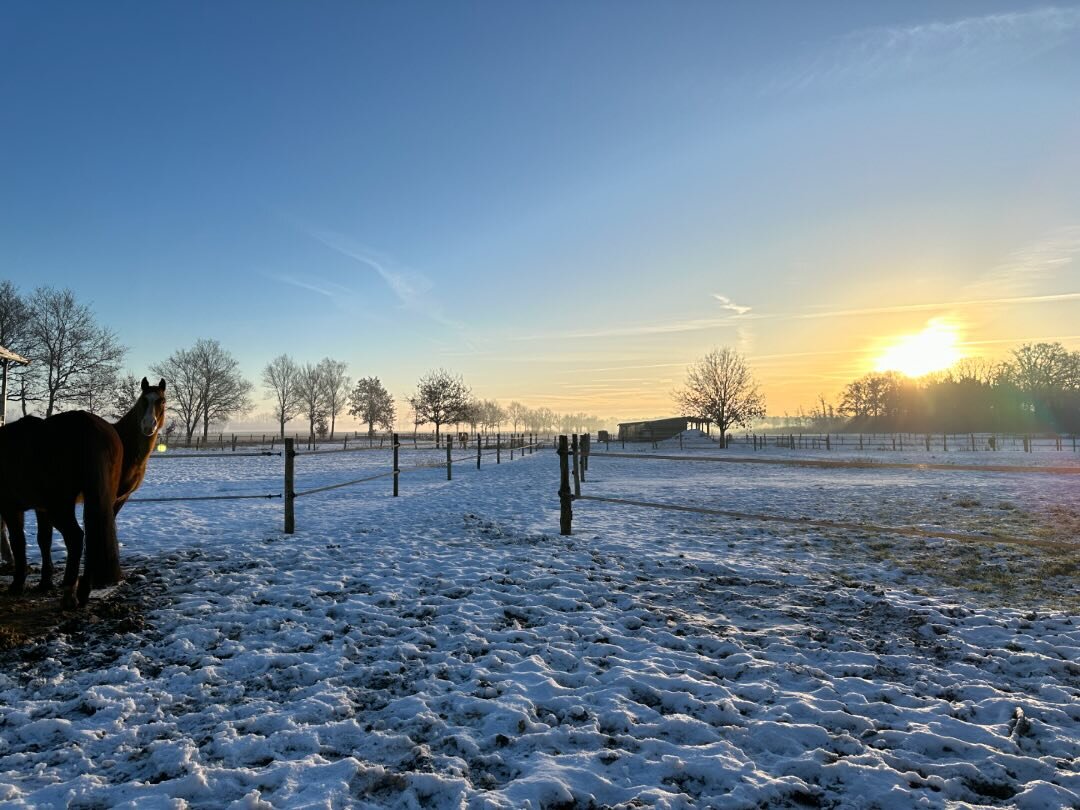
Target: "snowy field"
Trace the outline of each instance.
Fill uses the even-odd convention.
[[[958,542],[576,502],[573,537],[558,536],[558,458],[549,450],[511,462],[455,465],[452,483],[437,469],[406,472],[400,499],[389,498],[389,479],[298,500],[296,535],[283,536],[281,500],[128,505],[119,518],[128,583],[93,598],[132,612],[121,622],[71,622],[45,641],[0,656],[0,806],[138,807],[735,808],[1080,807],[1080,628],[1078,476],[901,469],[836,469],[594,457],[584,493],[780,515],[959,531],[986,536],[986,542]],[[140,497],[280,493],[281,458],[154,459]],[[298,491],[389,469],[388,451],[297,458]],[[1077,463],[1072,453],[936,453],[946,463]],[[403,454],[402,469],[445,458],[433,451]],[[769,448],[772,457],[841,457]],[[701,438],[686,453],[716,452]]]

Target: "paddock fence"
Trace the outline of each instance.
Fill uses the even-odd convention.
[[[800,467],[885,470],[904,469],[927,471],[973,471],[997,473],[1080,475],[1080,467],[1058,467],[1048,466],[937,464],[812,459],[699,456],[684,456],[648,453],[592,452],[590,435],[558,436],[556,453],[559,459],[560,477],[558,493],[560,505],[560,534],[571,535],[574,513],[573,504],[577,502],[594,502],[626,507],[645,508],[810,527],[850,530],[913,537],[985,542],[990,541],[1044,548],[1058,548],[1060,544],[1055,542],[948,530],[926,529],[914,526],[887,526],[866,522],[844,521],[710,508],[582,493],[582,485],[587,481],[590,458],[632,459],[697,463],[761,464]]]
[[[503,434],[499,431],[474,431],[467,433],[454,430],[441,432],[438,436],[433,432],[417,432],[407,433],[352,431],[335,431],[333,435],[323,435],[294,431],[287,432],[284,436],[279,432],[241,431],[237,432],[219,431],[209,433],[205,436],[195,434],[189,439],[180,432],[174,432],[169,436],[161,435],[160,440],[168,446],[197,451],[232,451],[255,447],[268,447],[272,450],[284,446],[285,439],[292,438],[296,447],[305,447],[310,451],[321,445],[341,445],[347,449],[379,450],[389,448],[393,435],[398,435],[402,446],[410,445],[415,449],[441,449],[445,441],[450,440],[456,443],[465,435],[470,445],[478,435],[484,443],[485,448],[493,447],[499,436],[505,437],[522,435],[538,437],[546,435],[553,440],[554,434],[548,433],[525,431]]]
[[[438,450],[445,450],[445,459],[401,467],[401,452],[430,451],[436,447],[400,441],[399,434],[393,433],[383,449],[390,452],[385,470],[345,480],[306,488],[298,488],[297,458],[366,452],[378,449],[368,446],[350,446],[343,440],[342,447],[305,449],[298,449],[296,439],[287,436],[281,448],[250,451],[154,453],[152,463],[169,460],[195,459],[212,463],[226,463],[240,459],[279,457],[283,459],[280,490],[214,495],[191,495],[132,497],[126,503],[141,504],[179,502],[261,500],[281,499],[283,503],[283,521],[285,534],[293,534],[296,528],[295,503],[297,499],[386,479],[392,479],[391,496],[398,497],[401,490],[399,480],[401,475],[438,469],[445,470],[447,481],[452,481],[454,466],[467,462],[480,471],[484,458],[493,458],[496,465],[532,454],[550,445],[549,441],[533,434],[496,434],[487,441],[483,435],[476,436],[474,445],[463,437],[450,434],[440,439]]]
[[[758,451],[771,448],[792,450],[857,451],[993,452],[1009,450],[1033,453],[1039,451],[1080,452],[1080,438],[1075,434],[944,433],[753,433],[748,432],[727,435],[726,447]],[[618,438],[604,442],[608,448],[612,442],[626,449],[627,444],[650,444],[655,449],[662,445],[678,444],[683,449],[682,433],[663,441],[636,442]]]

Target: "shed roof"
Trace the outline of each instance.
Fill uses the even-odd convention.
[[[31,361],[1,346],[0,347],[0,360],[5,360],[18,365],[28,365]]]
[[[620,426],[656,424],[695,420],[695,417],[677,416],[646,420],[638,420],[630,422],[618,423]]]

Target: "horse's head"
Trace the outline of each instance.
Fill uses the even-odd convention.
[[[135,407],[139,417],[141,430],[145,436],[154,436],[164,424],[166,403],[165,396],[166,381],[162,378],[156,386],[151,386],[145,376],[141,382],[141,393]]]

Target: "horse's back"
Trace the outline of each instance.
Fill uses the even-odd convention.
[[[54,415],[46,419],[28,416],[0,429],[0,502],[15,508],[48,508],[53,498],[65,501],[79,497],[90,484],[96,484],[103,476],[109,480],[114,491],[118,481],[123,449],[115,430],[106,420],[84,411],[71,411]]]
[[[78,410],[59,413],[43,420],[43,428],[49,442],[56,448],[69,444],[85,449],[91,448],[106,450],[111,454],[118,449],[122,454],[122,445],[115,429],[109,422],[90,412]]]

